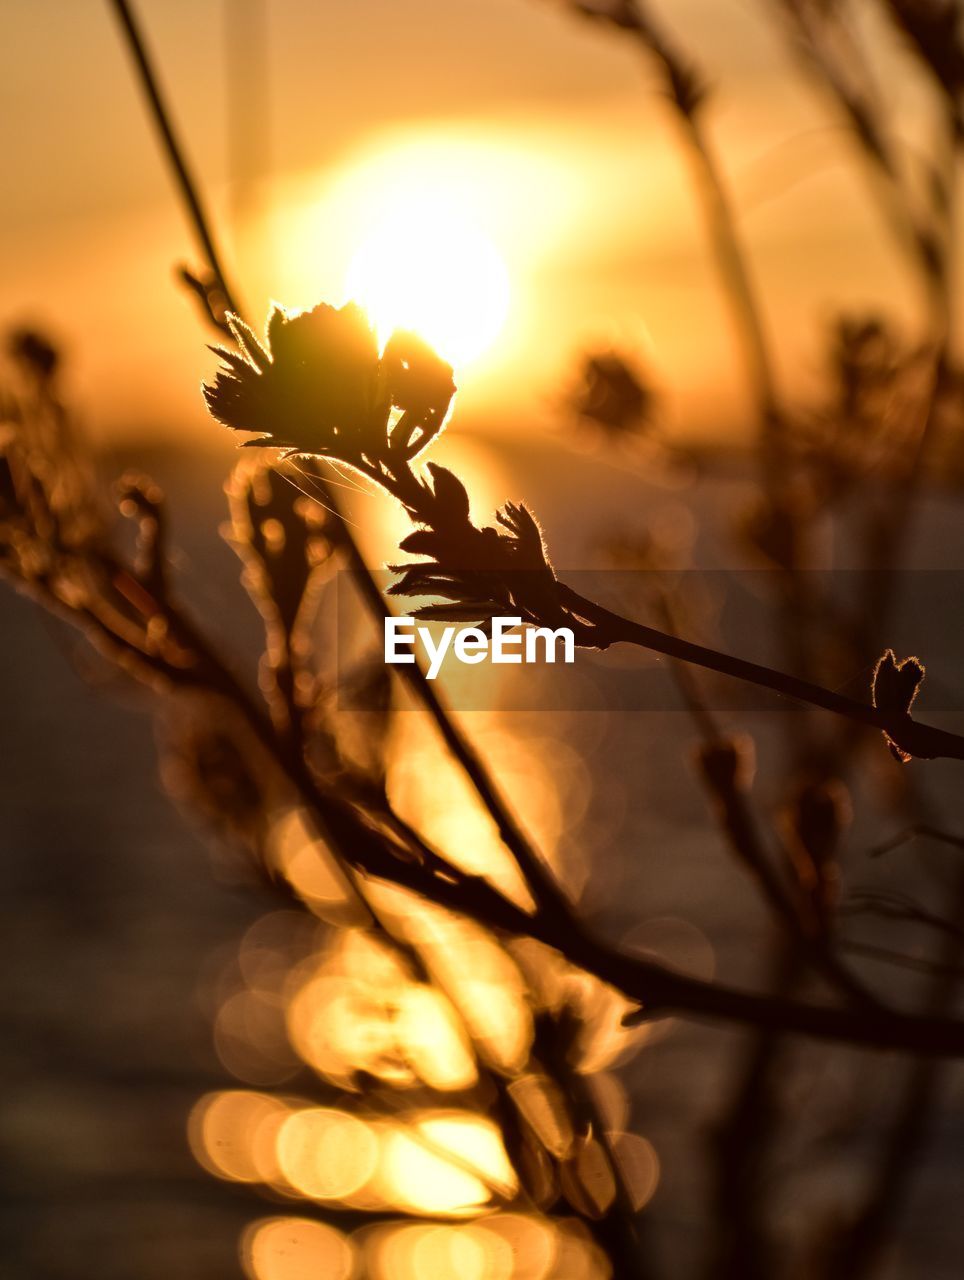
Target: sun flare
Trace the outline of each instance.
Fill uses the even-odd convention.
[[[494,243],[473,218],[472,211],[456,199],[418,192],[396,198],[386,214],[368,229],[351,260],[346,280],[346,295],[365,306],[383,343],[394,329],[414,330],[457,369],[475,360],[491,346],[502,329],[508,313],[510,297],[509,275],[504,261]]]

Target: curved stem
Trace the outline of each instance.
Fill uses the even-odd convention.
[[[893,716],[871,705],[761,664],[724,653],[625,618],[581,596],[563,583],[558,583],[560,601],[577,616],[589,622],[598,632],[597,647],[604,648],[619,642],[633,644],[772,691],[800,703],[816,707],[887,734],[912,756],[927,759],[946,758],[964,760],[964,736],[913,720],[909,715]]]

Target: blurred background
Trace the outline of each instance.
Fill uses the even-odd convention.
[[[260,317],[272,298],[293,309],[371,291],[371,264],[400,244],[417,260],[444,230],[460,263],[449,274],[464,319],[455,324],[453,298],[443,300],[452,358],[459,360],[460,423],[528,437],[554,419],[552,397],[584,347],[615,342],[644,354],[669,389],[672,427],[729,446],[744,437],[745,395],[676,130],[654,70],[630,43],[572,16],[551,0],[364,1],[353,5],[172,2],[143,12],[175,116],[215,212],[246,307]],[[3,211],[1,312],[50,324],[72,348],[72,381],[97,434],[209,442],[196,387],[211,365],[185,315],[189,299],[171,284],[173,267],[190,255],[185,229],[107,6],[40,2],[5,14],[2,135],[8,175]],[[705,76],[718,90],[711,126],[776,331],[781,373],[799,388],[821,375],[820,327],[837,308],[869,310],[899,302],[911,320],[921,315],[910,270],[895,253],[844,121],[798,65],[777,5],[681,0],[664,16],[697,49]],[[893,129],[912,150],[923,147],[933,112],[923,74],[872,5],[858,6],[859,34],[872,43]]]
[[[138,14],[249,315],[358,298],[385,337],[398,325],[418,329],[456,367],[457,409],[433,457],[465,477],[480,521],[506,498],[525,498],[539,515],[560,574],[646,564],[686,587],[693,624],[752,658],[778,661],[776,642],[753,613],[772,573],[734,532],[754,496],[753,402],[693,191],[691,166],[657,72],[631,42],[549,0],[164,0],[140,0]],[[269,1179],[229,1145],[278,1105],[296,1110],[306,1066],[337,1084],[338,1071],[282,1044],[291,975],[317,954],[331,973],[382,974],[333,896],[293,881],[314,912],[298,913],[236,853],[211,843],[170,801],[171,769],[159,780],[151,698],[101,663],[69,629],[8,591],[2,601],[2,1021],[0,1274],[13,1280],[197,1280],[243,1274],[266,1280],[361,1274],[404,1280],[590,1280],[610,1270],[580,1236],[536,1237],[532,1220],[491,1228],[510,1250],[346,1248],[364,1206],[314,1216],[344,1234],[311,1236],[301,1202],[337,1200],[291,1173]],[[149,471],[166,492],[177,590],[239,667],[254,668],[263,636],[220,528],[235,442],[206,415],[199,387],[214,365],[198,310],[176,271],[200,266],[109,5],[87,0],[35,0],[0,14],[0,135],[5,177],[0,213],[0,325],[41,329],[62,350],[62,382],[105,482],[128,467]],[[755,988],[768,981],[772,932],[753,884],[726,854],[692,764],[696,732],[667,670],[649,656],[581,655],[576,670],[448,687],[466,725],[597,929],[689,972]],[[894,242],[848,123],[799,59],[779,3],[677,0],[660,15],[697,56],[714,94],[707,122],[756,279],[782,394],[802,407],[820,404],[828,374],[828,336],[841,314],[888,315],[911,346],[928,321],[928,293]],[[607,1006],[584,1064],[632,1158],[647,1276],[724,1276],[715,1246],[726,1165],[718,1134],[749,1050],[740,1031],[664,1021],[629,1037]],[[793,1277],[821,1276],[816,1245],[865,1186],[907,1082],[896,1059],[796,1043],[773,1052],[778,1110],[794,1119],[757,1174]],[[926,485],[902,561],[909,590],[893,612],[885,643],[931,657],[930,717],[960,728],[964,680],[954,659],[961,623],[964,527],[952,458]],[[873,1277],[958,1277],[963,1074],[949,1066],[887,1218]],[[865,854],[940,801],[942,828],[961,830],[961,800],[951,764],[931,765],[911,805],[896,762],[875,758],[852,783],[854,822],[846,837],[847,885],[896,892],[911,885],[941,911],[961,853],[912,841],[876,861]],[[401,710],[390,749],[389,790],[438,845],[467,842],[477,865],[498,876],[499,848],[455,780],[440,772],[419,715]],[[936,111],[929,75],[875,4],[856,4],[852,30],[871,58],[911,192],[926,190]],[[787,795],[795,716],[709,682],[704,693],[724,720],[755,736],[760,812],[778,818]],[[387,499],[341,478],[345,503],[371,565],[390,560],[406,522]],[[927,998],[927,931],[899,943],[923,969],[856,963],[898,1003]],[[382,1175],[393,1211],[461,1219],[473,1199],[417,1203],[401,1194],[424,1167],[399,1161]],[[856,560],[839,524],[828,523],[811,562],[845,597]],[[248,1224],[290,1215],[302,1224],[292,1261],[264,1234],[259,1254]],[[631,374],[600,413],[594,355],[617,352]],[[877,648],[845,669],[838,686],[865,697]],[[276,814],[278,847],[310,845]],[[864,946],[896,946],[891,925],[860,935]],[[330,1137],[335,1180],[346,1141]],[[632,588],[608,582],[633,614]]]

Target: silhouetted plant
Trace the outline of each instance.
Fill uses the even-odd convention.
[[[769,336],[704,118],[712,100],[694,60],[636,0],[572,0],[565,7],[629,37],[655,61],[697,174],[699,193],[746,366],[757,418],[761,486],[740,533],[776,574],[785,671],[682,638],[691,624],[676,598],[655,594],[661,627],[639,623],[577,593],[557,574],[536,516],[521,502],[505,502],[488,526],[473,521],[469,481],[420,455],[443,431],[455,391],[452,368],[414,334],[394,333],[382,349],[359,306],[270,313],[263,342],[241,318],[128,4],[114,0],[205,258],[203,270],[180,273],[209,323],[234,344],[214,347],[223,365],[203,393],[212,415],[230,429],[257,435],[246,446],[314,459],[348,466],[399,502],[412,520],[390,595],[418,600],[417,617],[482,623],[505,613],[537,626],[571,626],[581,647],[603,650],[621,642],[665,654],[700,738],[694,760],[726,850],[758,888],[774,924],[771,984],[763,995],[686,974],[597,937],[511,810],[463,730],[417,669],[402,671],[498,835],[505,868],[480,871],[467,848],[437,848],[396,804],[386,778],[393,699],[385,669],[365,656],[350,675],[324,671],[315,628],[337,566],[347,563],[375,620],[387,609],[330,494],[317,504],[285,482],[267,454],[246,454],[228,484],[231,541],[265,632],[257,679],[245,680],[183,607],[170,578],[164,496],[148,478],[123,476],[113,496],[134,537],[120,537],[61,397],[58,351],[42,335],[20,331],[9,343],[23,386],[3,401],[0,428],[0,570],[16,587],[75,626],[121,669],[158,692],[164,776],[172,793],[223,840],[243,847],[274,890],[328,922],[322,948],[286,952],[299,997],[315,983],[321,1032],[336,1022],[341,999],[367,1034],[341,1055],[290,1016],[287,1032],[275,1024],[291,988],[273,990],[275,1023],[254,1021],[299,1093],[268,1100],[276,1121],[300,1123],[318,1105],[346,1120],[376,1124],[479,1183],[478,1216],[514,1209],[552,1227],[560,1251],[554,1275],[641,1272],[639,1204],[608,1117],[592,1087],[593,1039],[616,1051],[633,1047],[633,1028],[670,1013],[750,1028],[742,1068],[712,1139],[719,1237],[710,1251],[712,1276],[772,1280],[779,1262],[767,1215],[768,1176],[786,1119],[776,1096],[784,1038],[793,1033],[924,1057],[964,1056],[964,1025],[951,1009],[963,941],[955,921],[902,895],[845,889],[841,858],[859,730],[881,758],[879,732],[897,758],[964,758],[964,737],[912,719],[924,664],[884,651],[863,700],[840,694],[827,653],[858,669],[889,617],[893,589],[866,588],[854,611],[807,591],[801,574],[821,521],[837,507],[853,519],[870,568],[893,569],[937,423],[961,410],[948,338],[950,178],[922,209],[906,190],[871,87],[842,74],[843,18],[835,5],[781,4],[795,39],[843,109],[864,152],[886,179],[889,214],[909,244],[930,304],[928,335],[911,344],[881,317],[841,318],[830,335],[830,390],[815,408],[792,407],[777,389]],[[807,1273],[840,1278],[870,1273],[935,1093],[935,1063],[914,1063],[878,1169],[847,1216],[817,1232]],[[729,676],[831,714],[795,724],[780,823],[767,822],[754,793],[754,743],[710,714],[699,682],[701,669]],[[911,968],[914,957],[840,936],[840,921],[863,913],[927,926],[947,945],[924,969],[934,986],[917,1013],[901,1009],[849,967],[846,954]],[[955,6],[891,3],[885,7],[935,79],[955,148],[960,142],[960,37]],[[577,410],[615,437],[645,428],[652,393],[622,358],[590,357]],[[277,1176],[285,1194],[347,1214],[430,1213],[416,1197],[326,1195],[324,1179],[304,1185]],[[500,1142],[506,1160],[483,1168],[424,1121],[451,1103]],[[360,735],[336,708],[340,677],[375,684],[377,712]],[[419,1040],[411,1009],[427,1011],[450,1057]],[[831,1005],[800,996],[809,973],[817,973],[836,1000]],[[296,870],[306,850],[329,898]],[[870,497],[862,489],[870,468],[879,483]]]

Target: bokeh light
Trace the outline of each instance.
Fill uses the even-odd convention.
[[[360,1189],[374,1173],[378,1157],[378,1140],[365,1122],[344,1111],[320,1107],[295,1111],[288,1115],[278,1130],[276,1142],[279,1167],[286,1180],[295,1190],[312,1199],[325,1200],[344,1199]]]
[[[380,1176],[385,1198],[410,1212],[437,1215],[472,1214],[488,1203],[494,1193],[510,1199],[517,1187],[517,1179],[504,1147],[499,1129],[488,1119],[468,1113],[451,1112],[417,1117],[387,1133]]]
[[[341,1232],[323,1223],[298,1217],[275,1217],[252,1223],[243,1236],[240,1249],[243,1268],[249,1280],[348,1280],[354,1270],[355,1251],[351,1243]]]
[[[193,1107],[188,1124],[188,1135],[193,1154],[201,1165],[220,1178],[245,1183],[271,1183],[277,1179],[279,1172],[276,1156],[276,1135],[290,1112],[284,1101],[271,1095],[247,1090],[227,1090],[204,1095]]]

